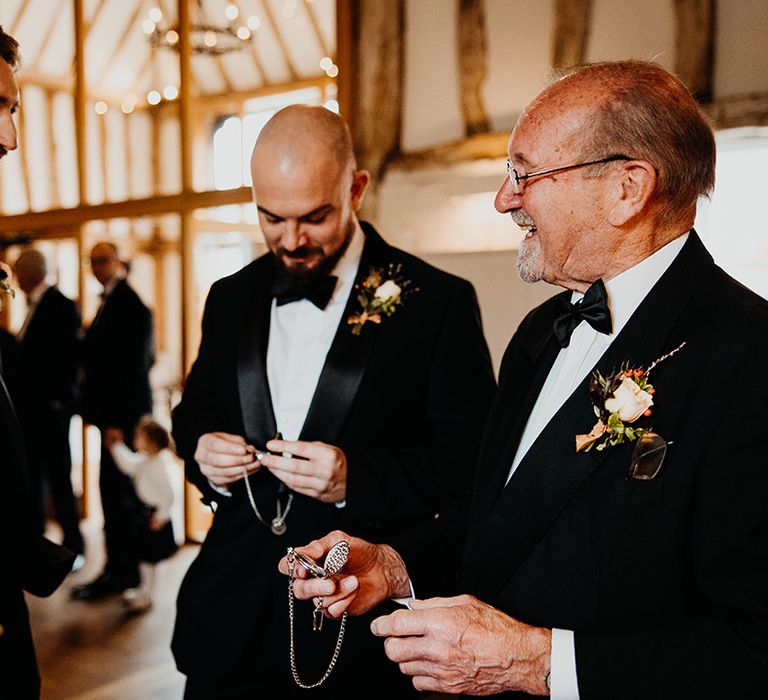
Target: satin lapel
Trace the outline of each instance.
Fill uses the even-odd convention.
[[[319,440],[332,443],[336,442],[356,395],[376,339],[380,331],[380,325],[369,323],[364,326],[359,336],[353,334],[346,318],[358,311],[357,292],[353,286],[337,331],[328,353],[300,435],[300,440]],[[363,223],[366,240],[356,278],[356,283],[361,281],[368,273],[369,267],[385,266],[390,261],[385,258],[389,247],[370,225]]]
[[[486,600],[493,600],[568,504],[582,483],[616,450],[628,450],[625,446],[579,454],[575,452],[574,435],[590,431],[595,419],[585,379],[550,421],[520,464],[499,498],[477,527],[482,529],[482,537],[475,538],[465,562],[464,582],[470,592]],[[617,370],[624,362],[645,367],[686,340],[675,335],[674,326],[689,300],[714,267],[714,263],[693,231],[683,250],[641,304],[595,367],[605,374]],[[670,365],[661,365],[655,372],[655,384],[663,378],[662,372]],[[685,360],[682,355],[671,362]]]
[[[265,273],[257,276],[252,289],[251,303],[245,305],[241,322],[242,333],[239,338],[237,363],[238,389],[246,441],[263,448],[264,443],[275,434],[276,424],[266,372],[266,357],[270,323],[271,301],[269,290],[274,273],[271,265]]]

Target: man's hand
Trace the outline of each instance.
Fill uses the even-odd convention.
[[[549,695],[545,678],[550,668],[551,630],[533,627],[520,622],[468,595],[456,597],[414,600],[410,610],[400,610],[374,620],[370,626],[375,635],[385,637],[385,652],[391,660],[398,663],[401,671],[411,676],[414,687],[418,690],[456,694],[489,695],[517,689],[535,695]]]
[[[301,553],[318,562],[322,561],[332,546],[341,540],[347,540],[350,545],[349,558],[341,573],[329,579],[317,579],[310,576],[299,563],[294,566],[294,595],[301,600],[323,597],[324,614],[334,619],[339,618],[345,611],[354,616],[363,614],[387,599],[411,596],[411,592],[406,567],[398,553],[387,545],[375,545],[361,539],[349,536],[340,531],[335,531],[300,548]],[[279,570],[284,574],[288,574],[287,556],[279,562]]]
[[[346,497],[347,461],[344,452],[337,447],[320,442],[275,440],[267,442],[267,449],[278,454],[264,454],[261,462],[276,477],[294,491],[327,503],[336,503],[344,501]]]
[[[202,474],[212,483],[219,487],[224,488],[244,477],[244,468],[249,475],[259,470],[261,465],[257,458],[257,452],[252,446],[248,445],[242,436],[219,432],[203,434],[199,439],[194,457],[200,467]]]

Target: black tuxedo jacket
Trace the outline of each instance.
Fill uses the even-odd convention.
[[[75,555],[41,536],[36,516],[37,511],[29,492],[26,463],[22,437],[5,385],[0,377],[0,442],[2,449],[0,460],[0,486],[2,497],[0,512],[0,539],[3,564],[0,576],[0,697],[37,698],[39,693],[39,679],[23,590],[39,596],[51,595],[71,569]]]
[[[632,443],[576,454],[574,436],[589,431],[596,420],[585,380],[549,422],[505,487],[505,482],[528,416],[559,349],[551,329],[558,305],[555,297],[530,313],[511,340],[502,365],[499,390],[489,418],[478,465],[461,589],[531,625],[574,630],[578,681],[581,698],[660,697],[768,697],[768,465],[764,438],[765,402],[768,389],[768,303],[729,278],[714,262],[693,232],[680,254],[647,296],[596,366],[604,376],[627,364],[644,368],[685,341],[687,346],[653,370],[654,414],[636,425],[650,427],[670,443],[660,474],[650,481],[628,480]]]
[[[24,389],[24,408],[29,410],[33,420],[39,410],[49,410],[53,407],[71,414],[77,406],[77,379],[78,367],[81,357],[81,326],[80,315],[74,302],[66,297],[55,287],[49,287],[39,301],[20,343],[22,374]]]
[[[149,381],[149,371],[154,361],[152,314],[124,278],[118,282],[106,300],[102,309],[86,333],[85,350],[84,419],[99,427],[112,426],[130,429],[142,415],[151,411],[152,399]]]
[[[369,268],[400,264],[414,291],[392,317],[364,325],[359,336],[353,335],[346,317],[358,311],[357,291],[352,292],[323,369],[300,436],[302,440],[318,440],[341,447],[348,458],[347,505],[342,509],[296,493],[283,537],[273,535],[255,519],[241,481],[232,487],[231,499],[212,491],[193,458],[198,438],[205,432],[222,431],[245,436],[249,443],[261,448],[277,431],[265,372],[274,267],[272,255],[265,256],[211,287],[203,320],[203,335],[199,355],[189,375],[181,403],[174,412],[174,438],[190,479],[208,499],[218,503],[213,525],[180,590],[173,647],[178,666],[185,674],[224,674],[254,634],[266,607],[275,615],[275,658],[288,662],[287,580],[275,568],[289,546],[300,546],[338,527],[377,541],[434,518],[449,502],[468,498],[477,448],[495,385],[474,291],[471,285],[385,243],[371,227],[363,223],[366,239],[357,281],[366,278]],[[264,469],[249,480],[260,512],[274,518],[278,481]],[[350,620],[340,665],[351,658],[372,636],[364,622]],[[337,667],[330,680],[364,676],[370,683],[371,659],[356,668]],[[302,641],[300,665],[310,678],[312,655]],[[297,612],[297,630],[309,628],[310,612]],[[324,650],[318,653],[318,677],[331,656]],[[396,675],[396,665],[386,664]]]

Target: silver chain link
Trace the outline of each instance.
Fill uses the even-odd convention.
[[[276,498],[276,517],[271,523],[267,523],[262,516],[256,505],[250,484],[247,470],[244,466],[243,473],[247,494],[252,510],[259,521],[276,535],[283,534],[285,530],[279,531],[284,524],[290,510],[293,500],[293,493],[290,492],[286,503],[285,511],[281,513],[281,505],[279,495]]]
[[[310,684],[304,683],[298,673],[296,659],[294,637],[294,601],[293,588],[295,564],[295,554],[292,548],[289,548],[287,556],[289,581],[288,586],[289,608],[290,664],[292,676],[296,684],[303,689],[311,689],[320,686],[330,675],[338,659],[344,636],[348,614],[345,610],[341,619],[340,627],[338,637],[332,657],[328,667],[322,677],[317,681]]]

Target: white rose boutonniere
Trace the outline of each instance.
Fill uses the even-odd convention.
[[[383,316],[392,316],[408,294],[419,290],[410,287],[411,281],[403,278],[400,265],[395,266],[390,264],[386,270],[381,268],[371,268],[367,277],[360,283],[354,286],[362,309],[356,314],[349,316],[347,320],[348,324],[353,325],[352,333],[359,336],[363,326],[369,321],[380,325]]]
[[[656,360],[646,369],[623,366],[620,371],[606,377],[598,371],[594,372],[589,383],[589,391],[598,421],[589,433],[576,436],[576,452],[587,451],[594,447],[599,450],[626,442],[636,441],[641,435],[649,432],[650,428],[632,426],[639,418],[651,416],[656,391],[649,379],[650,372],[661,362],[672,356],[686,345],[684,341],[679,347]]]
[[[395,302],[399,299],[402,291],[399,285],[394,280],[390,279],[385,282],[376,290],[374,295],[376,299]]]
[[[614,391],[612,397],[605,400],[605,409],[610,413],[617,413],[619,418],[626,423],[633,423],[642,415],[646,414],[653,404],[652,394],[644,389],[633,379],[623,376],[619,385]]]

